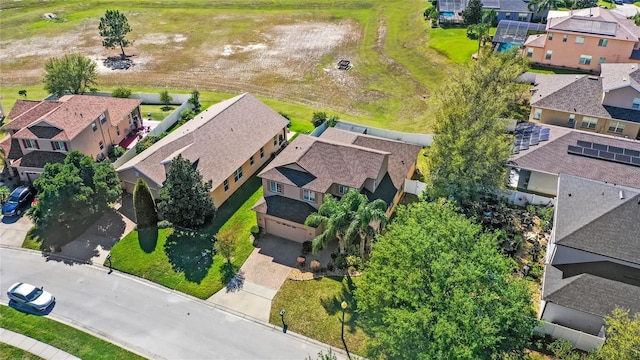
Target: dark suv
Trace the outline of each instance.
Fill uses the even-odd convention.
[[[8,199],[2,206],[2,214],[7,216],[20,215],[24,212],[25,208],[29,206],[34,197],[35,193],[34,189],[24,186],[22,186],[15,189],[10,195]]]

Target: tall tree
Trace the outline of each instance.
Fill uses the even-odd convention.
[[[107,10],[104,16],[100,19],[99,30],[100,37],[103,37],[103,46],[112,49],[118,46],[120,47],[122,52],[121,56],[124,57],[126,56],[124,48],[132,43],[124,37],[131,31],[127,18],[121,13],[117,10]]]
[[[68,54],[58,58],[51,58],[46,61],[45,66],[45,74],[43,79],[44,85],[44,89],[59,97],[64,95],[67,91],[73,94],[83,94],[90,89],[92,85],[96,85],[96,81],[98,76],[96,65],[94,61],[80,54]]]
[[[529,9],[533,10],[537,14],[544,14],[550,10],[554,10],[565,6],[565,2],[562,0],[531,0],[528,5]]]
[[[215,246],[217,252],[222,255],[227,262],[227,264],[231,264],[232,258],[235,252],[238,242],[238,237],[239,229],[238,225],[233,227],[229,228],[219,231],[215,236],[216,241]]]
[[[376,234],[387,222],[386,210],[387,206],[384,200],[379,199],[369,202],[366,196],[362,194],[359,194],[358,207],[347,230],[346,235],[347,238],[355,237],[356,233],[360,240],[360,255],[363,260],[367,258],[366,250],[368,242],[369,242],[374,238]]]
[[[159,193],[160,197],[160,201],[158,208],[164,218],[174,224],[182,227],[191,228],[199,227],[205,224],[213,218],[216,210],[213,200],[210,195],[212,187],[211,181],[205,182],[202,180],[202,176],[189,160],[182,157],[182,155],[179,155],[172,160],[165,183]]]
[[[200,94],[199,91],[195,90],[191,92],[191,95],[188,101],[193,107],[193,111],[197,114],[201,112]]]
[[[605,318],[606,328],[606,333],[607,337],[604,344],[597,354],[600,359],[633,360],[640,359],[640,312],[636,313],[631,317],[628,311],[616,308],[611,315]]]
[[[335,198],[329,194],[325,195],[323,204],[319,207],[318,212],[310,214],[304,223],[309,226],[318,226],[323,225],[325,230],[313,240],[313,250],[316,251],[325,247],[332,239],[337,238],[339,246],[339,250],[341,254],[345,254],[346,248],[350,242],[351,237],[346,236],[351,223],[355,217],[355,213],[358,208],[360,202],[359,193],[352,189],[340,199]]]
[[[508,117],[517,110],[517,105],[523,90],[520,84],[514,80],[528,68],[526,59],[514,51],[497,53],[489,53],[464,67],[453,72],[447,82],[441,87],[437,97],[439,107],[435,117],[434,140],[428,155],[430,187],[427,192],[431,197],[453,197],[464,203],[475,200],[483,192],[501,187],[505,176],[505,164],[510,154],[511,138],[505,132],[506,123],[503,119]]]
[[[135,185],[133,195],[133,202],[138,228],[143,228],[155,226],[157,225],[158,217],[154,199],[147,183],[142,178],[138,178]]]
[[[640,26],[640,12],[638,12],[633,16],[632,20],[633,19],[636,26]]]
[[[470,0],[468,4],[466,9],[462,13],[463,19],[463,23],[467,26],[477,24],[482,21],[483,11],[482,9],[483,5],[481,0]]]
[[[373,246],[372,254],[355,294],[364,330],[371,335],[367,354],[372,358],[403,359],[493,359],[495,355],[523,348],[532,334],[535,323],[530,291],[525,281],[512,275],[516,265],[514,261],[497,252],[497,234],[482,233],[481,227],[467,219],[451,203],[419,202],[406,207],[400,206],[394,220]]]

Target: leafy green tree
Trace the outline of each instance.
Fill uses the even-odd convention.
[[[104,16],[100,19],[99,30],[100,37],[103,37],[103,46],[112,49],[117,46],[121,47],[122,57],[126,56],[124,49],[132,43],[128,40],[124,38],[131,30],[127,19],[123,13],[121,13],[117,10],[107,10]]]
[[[42,175],[34,184],[39,193],[39,202],[27,213],[41,230],[49,230],[64,229],[77,222],[103,212],[113,203],[118,200],[122,192],[119,180],[112,166],[106,162],[97,163],[87,156],[77,151],[71,151],[65,159],[64,163],[55,163],[47,164]]]
[[[480,23],[482,20],[483,12],[483,8],[482,10],[483,5],[481,0],[470,0],[468,4],[466,9],[462,12],[463,20],[464,25],[468,26]]]
[[[358,206],[347,230],[346,235],[347,238],[352,238],[357,235],[360,239],[360,256],[363,260],[367,258],[366,250],[367,248],[367,243],[374,239],[377,231],[385,225],[387,221],[386,210],[387,206],[384,200],[379,199],[369,202],[367,197],[362,194],[358,194],[359,196],[357,200]]]
[[[633,17],[634,22],[636,26],[640,26],[640,12],[637,12]]]
[[[172,96],[168,93],[168,90],[164,90],[159,93],[159,99],[164,106],[161,110],[165,111],[169,110],[170,106],[169,106],[173,100]]]
[[[597,0],[576,0],[571,7],[573,9],[581,9],[594,7],[598,6],[598,4]]]
[[[531,0],[528,5],[529,9],[533,11],[534,9],[536,14],[540,14],[545,13],[550,10],[554,10],[565,6],[565,0]]]
[[[467,37],[472,38],[478,39],[478,55],[480,55],[481,46],[486,43],[486,42],[490,37],[489,31],[490,29],[490,24],[486,23],[480,23],[476,24],[470,25],[467,28]]]
[[[606,330],[606,339],[604,344],[597,354],[600,359],[633,360],[640,359],[640,313],[636,313],[631,317],[628,311],[616,308],[611,315],[605,318]]]
[[[11,191],[7,186],[0,186],[0,204],[2,204],[9,198]]]
[[[135,185],[133,195],[133,203],[136,216],[136,220],[138,228],[144,228],[157,226],[158,218],[155,202],[148,185],[142,178],[138,178]]]
[[[130,97],[132,92],[131,89],[130,89],[123,87],[119,87],[112,92],[112,97],[117,98],[128,98]]]
[[[164,134],[161,135],[148,135],[141,140],[136,143],[135,148],[136,154],[140,154],[141,153],[148,148],[161,139],[166,135]]]
[[[316,127],[320,126],[323,122],[327,120],[327,116],[326,112],[314,112],[311,120],[314,126],[315,127]]]
[[[194,228],[202,226],[213,219],[216,211],[213,200],[210,195],[212,187],[211,181],[205,183],[202,179],[202,175],[194,168],[192,163],[188,159],[184,159],[181,154],[172,160],[165,183],[159,193],[160,197],[160,202],[158,208],[165,219],[176,225],[187,228]]]
[[[372,254],[355,294],[358,309],[364,330],[371,336],[367,346],[367,355],[374,359],[493,359],[504,353],[522,350],[532,334],[536,322],[530,292],[525,281],[512,275],[516,267],[515,262],[497,252],[496,234],[482,233],[481,227],[461,215],[459,209],[447,202],[421,202],[399,207],[394,220],[373,246]]]
[[[73,94],[83,94],[88,90],[90,90],[92,85],[96,85],[96,80],[98,76],[96,65],[94,61],[80,54],[68,54],[58,58],[49,58],[45,64],[45,74],[43,80],[45,90],[59,97],[63,96],[67,91]]]
[[[195,90],[191,92],[191,95],[188,101],[193,107],[193,112],[196,114],[200,113],[201,111],[200,95],[199,91]]]
[[[434,140],[428,155],[430,189],[426,192],[431,198],[442,197],[454,197],[463,204],[473,201],[486,191],[493,191],[502,186],[506,175],[504,166],[510,154],[511,138],[505,132],[506,122],[502,119],[507,118],[517,110],[517,105],[523,90],[520,84],[514,80],[528,68],[526,59],[512,51],[497,53],[488,53],[464,67],[453,71],[449,81],[445,82],[436,95],[439,107],[435,115]]]
[[[237,237],[239,230],[237,226],[232,227],[218,232],[215,237],[216,240],[215,245],[216,251],[224,257],[228,264],[230,264],[238,243],[238,239]]]

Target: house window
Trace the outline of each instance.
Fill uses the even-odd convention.
[[[511,13],[506,13],[505,15],[505,19],[510,20],[511,18]]]
[[[569,115],[569,119],[568,121],[570,125],[573,125],[575,122],[575,114],[571,114]]]
[[[254,164],[254,157],[252,154],[249,160],[251,166],[255,165]]]
[[[106,121],[106,117],[104,113],[101,113],[99,117],[101,124],[104,124]]]
[[[533,119],[538,120],[540,120],[542,113],[542,109],[534,109]]]
[[[274,135],[273,141],[273,145],[276,146],[277,144],[277,138],[278,140],[277,134],[275,137]]]
[[[99,145],[100,150],[103,150],[104,148],[104,144],[102,140],[101,142],[100,140]]]
[[[51,143],[53,151],[54,150],[62,150],[66,151],[67,150],[64,142],[60,141],[52,141]]]
[[[234,181],[237,182],[243,177],[243,172],[242,167],[239,167],[234,173]]]
[[[581,55],[579,61],[579,63],[585,65],[589,65],[591,64],[592,56],[586,55]]]
[[[91,123],[91,126],[94,132],[97,131],[97,126],[95,121]]]
[[[282,184],[277,182],[271,181],[270,181],[269,185],[271,193],[282,193]]]
[[[595,129],[597,124],[597,118],[588,117],[584,116],[581,125],[582,128],[589,129]]]
[[[532,57],[534,53],[534,49],[532,48],[528,48],[527,51],[527,55],[528,57]]]
[[[563,35],[563,40],[561,41],[566,42],[568,41],[568,35]]]
[[[600,57],[599,60],[599,64],[604,64],[606,61],[606,57]]]
[[[225,193],[226,192],[229,190],[229,183],[228,179],[225,179],[223,183]]]
[[[640,98],[634,98],[632,104],[632,109],[640,109]]]
[[[310,202],[315,203],[316,199],[315,198],[315,192],[303,189],[303,200]]]
[[[264,147],[261,147],[260,150],[260,158],[262,159],[264,156]]]
[[[116,131],[118,138],[120,135],[120,133],[119,126],[116,126]]]
[[[546,53],[545,58],[546,60],[550,60],[552,57],[552,52],[553,54],[552,50],[548,50]]]
[[[554,33],[553,35],[553,33],[549,33],[548,38],[549,40],[553,40]]]
[[[349,187],[343,185],[339,185],[339,193],[342,194],[346,194],[348,192],[349,188]]]
[[[575,43],[578,44],[583,44],[585,39],[584,36],[576,36],[576,40]]]
[[[611,122],[608,129],[609,132],[619,134],[623,133],[625,126],[625,124],[621,122],[617,121],[618,122]]]
[[[28,149],[35,149],[39,148],[38,145],[37,141],[30,139],[24,139],[23,142],[24,147]]]
[[[605,47],[608,45],[608,39],[599,39],[598,46]]]
[[[528,15],[528,13],[519,13],[518,16],[518,20],[521,21],[527,21]]]

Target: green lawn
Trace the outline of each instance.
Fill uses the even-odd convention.
[[[19,348],[15,347],[2,343],[0,343],[0,360],[37,360],[42,358],[38,356],[23,350]]]
[[[144,358],[119,347],[111,343],[95,337],[89,334],[64,324],[55,321],[45,317],[26,314],[4,305],[0,305],[0,327],[22,334],[40,341],[83,359],[144,359]],[[0,347],[0,353],[5,354],[4,350]],[[12,359],[15,357],[7,357]]]
[[[361,328],[356,325],[358,316],[354,310],[356,306],[352,295],[360,279],[347,277],[341,278],[324,277],[318,280],[302,281],[287,280],[279,290],[272,302],[270,317],[270,323],[282,326],[281,319],[279,313],[281,309],[285,309],[285,320],[289,330],[293,331],[338,348],[343,348],[341,337],[341,322],[342,310],[340,305],[343,300],[349,304],[345,314],[345,340],[351,353],[362,354],[367,337]]]
[[[254,175],[219,208],[215,219],[209,227],[197,233],[187,233],[171,229],[147,230],[139,232],[133,231],[115,245],[111,251],[112,268],[141,277],[179,291],[204,299],[208,298],[223,287],[229,279],[230,274],[220,255],[210,256],[214,251],[212,236],[221,229],[237,228],[238,243],[232,267],[237,270],[254,249],[249,240],[251,226],[256,225],[255,213],[250,209],[263,194],[260,179]],[[203,258],[202,253],[208,254]]]
[[[468,62],[473,54],[477,52],[478,48],[478,41],[469,39],[466,35],[467,31],[466,28],[436,28],[429,31],[429,36],[430,46],[434,49],[448,57],[452,61],[456,63],[463,63]]]
[[[140,107],[142,115],[144,119],[148,119],[150,113],[152,120],[161,121],[165,119],[169,115],[179,106],[177,105],[171,105],[169,111],[163,111],[164,105],[141,105]]]
[[[615,2],[614,4],[613,0],[610,1],[606,0],[598,0],[598,6],[604,6],[610,9],[615,9],[616,7]]]

